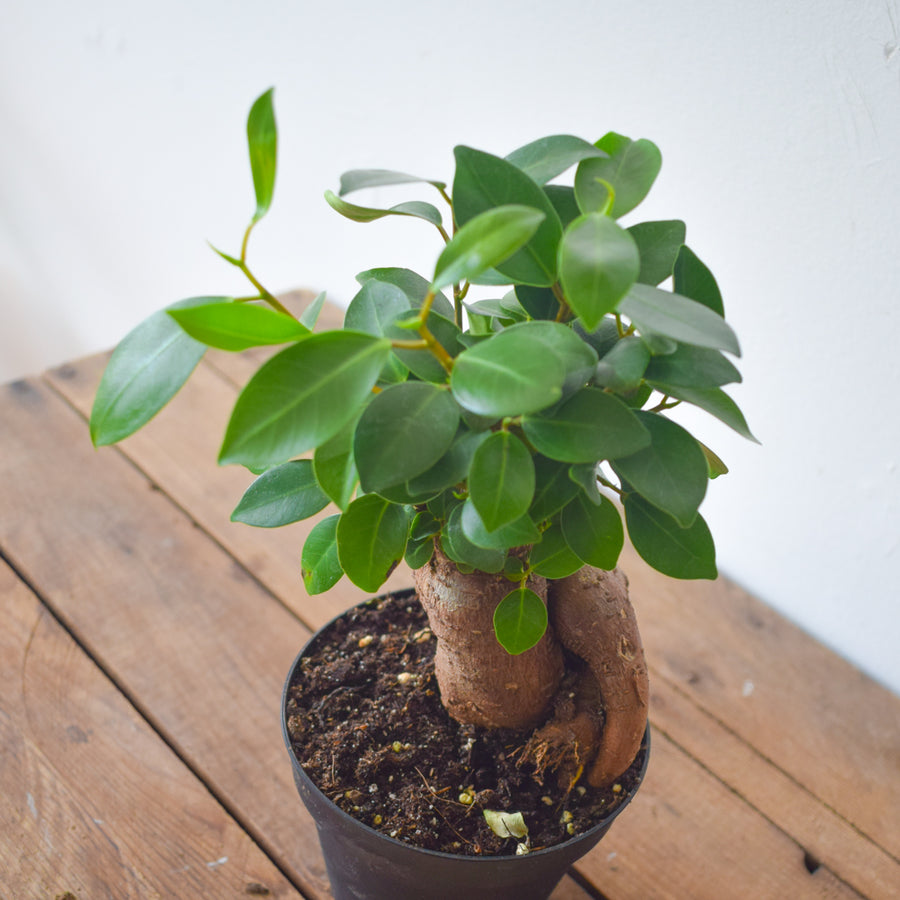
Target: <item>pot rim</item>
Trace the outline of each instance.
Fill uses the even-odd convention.
[[[428,849],[389,836],[347,813],[322,792],[305,771],[294,752],[287,723],[287,706],[291,684],[302,659],[317,639],[333,624],[354,609],[371,606],[389,597],[404,597],[415,596],[415,588],[405,588],[384,593],[363,601],[335,616],[311,635],[296,656],[290,667],[282,689],[281,712],[282,735],[296,773],[300,773],[307,787],[332,807],[332,811],[347,824],[354,823],[372,835],[390,845],[441,858],[484,864],[503,860],[532,859],[551,854],[564,848],[573,849],[579,844],[592,838],[598,830],[607,829],[615,819],[630,803],[643,781],[649,760],[650,742],[650,724],[648,720],[641,746],[644,756],[633,787],[618,806],[589,829],[566,841],[521,855],[508,854],[500,855],[469,856]]]

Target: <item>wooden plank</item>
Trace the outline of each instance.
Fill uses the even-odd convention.
[[[295,612],[310,629],[315,630],[340,613],[369,596],[344,579],[329,592],[311,597],[305,590],[300,574],[300,549],[313,524],[336,510],[331,506],[315,517],[280,529],[261,529],[230,521],[230,513],[254,477],[240,466],[218,467],[214,464],[236,394],[235,388],[209,366],[200,365],[173,403],[144,429],[121,444],[122,450],[167,494],[176,498],[192,517],[252,573]],[[47,374],[51,384],[87,418],[93,398],[106,358],[93,357],[66,365]],[[399,566],[385,587],[385,591],[411,586],[413,577],[405,566]]]
[[[154,725],[202,777],[215,787],[273,857],[290,870],[309,898],[327,898],[330,894],[313,823],[297,799],[279,729],[277,714],[282,678],[308,633],[267,593],[187,519],[115,450],[92,451],[81,420],[41,384],[26,382],[0,389],[0,483],[4,484],[0,515],[0,548],[28,573],[79,637],[128,690]],[[587,900],[587,893],[567,877],[554,892],[554,900]]]
[[[79,640],[137,703],[147,718],[205,783],[211,784],[260,844],[289,871],[310,897],[329,896],[315,829],[296,795],[279,726],[278,705],[284,674],[308,634],[298,622],[113,448],[98,452],[90,447],[83,420],[54,394],[37,382],[21,382],[0,389],[0,546],[8,559],[31,581]]]
[[[900,864],[796,782],[774,766],[752,747],[663,679],[658,677],[651,684],[651,717],[656,729],[670,739],[760,812],[762,816],[786,833],[802,848],[809,865],[823,865],[863,895],[874,900],[896,899],[900,877]]]
[[[855,898],[861,896],[823,867],[810,874],[805,866],[803,849],[654,729],[647,777],[635,799],[596,848],[579,865],[579,869],[608,900],[713,900],[750,896],[756,900]]]
[[[269,897],[301,897],[227,812],[215,800],[5,564],[0,562],[0,834],[0,896],[15,898],[59,897],[67,891],[78,897],[235,897],[266,889]]]
[[[669,681],[693,701],[896,859],[900,858],[900,699],[724,577],[712,582],[674,582],[653,571],[628,550],[621,565],[627,571],[649,661],[655,677]]]

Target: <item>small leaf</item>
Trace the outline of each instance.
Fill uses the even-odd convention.
[[[523,246],[535,233],[546,215],[541,211],[521,205],[505,205],[489,209],[472,218],[461,227],[439,255],[431,288],[436,291],[444,287],[470,279],[504,261]]]
[[[426,382],[406,382],[385,388],[368,404],[357,425],[354,438],[354,457],[363,490],[367,492],[380,492],[422,473],[438,462],[451,446],[457,432],[459,409],[448,391]]]
[[[515,292],[520,304],[532,319],[547,320],[555,320],[561,305],[551,289],[521,285],[515,286]]]
[[[464,225],[470,220],[490,209],[511,204],[525,206],[543,212],[545,217],[527,244],[495,267],[512,281],[540,286],[550,286],[555,282],[557,266],[556,255],[562,229],[558,216],[544,191],[527,175],[508,161],[471,148],[459,146],[455,148],[456,168],[453,186],[454,212],[459,225]]]
[[[316,480],[325,493],[341,510],[345,510],[352,497],[358,481],[358,476],[353,455],[353,437],[357,420],[353,419],[333,436],[315,448],[313,459],[313,467]]]
[[[605,152],[592,144],[580,138],[568,135],[554,135],[536,140],[514,151],[506,156],[507,160],[527,174],[541,186],[545,184],[585,158],[594,157],[608,157]]]
[[[463,505],[459,504],[451,509],[440,538],[443,551],[453,561],[458,564],[468,565],[471,569],[490,573],[498,573],[503,569],[506,553],[501,549],[493,549],[477,546],[464,534],[461,521]]]
[[[593,503],[583,494],[581,494],[564,508],[561,518],[561,527],[567,543],[583,562],[600,569],[611,570],[615,567],[624,544],[624,530],[620,516],[616,508],[608,498],[603,496],[600,504]]]
[[[674,291],[698,302],[724,318],[724,306],[720,290],[712,273],[688,246],[682,246],[674,265]]]
[[[510,655],[518,655],[534,647],[544,635],[548,620],[546,606],[539,596],[533,591],[523,586],[506,595],[497,606],[494,612],[493,620],[495,633],[498,641]]]
[[[683,579],[714,579],[717,575],[714,543],[707,525],[699,513],[688,528],[681,528],[674,518],[649,503],[638,495],[633,494],[626,497],[624,505],[629,536],[638,554],[650,565],[658,571],[671,577]]]
[[[249,466],[267,466],[283,462],[307,451],[330,439],[352,418],[369,395],[390,352],[390,341],[350,331],[314,334],[277,354],[265,363],[250,380],[239,395],[230,419],[219,457],[220,464],[238,463]]]
[[[259,527],[278,527],[308,518],[323,509],[330,501],[319,486],[314,475],[312,462],[308,460],[293,460],[268,470],[258,477],[245,492],[241,500],[231,515],[231,520]]]
[[[96,393],[90,419],[90,433],[93,444],[98,447],[118,442],[132,434],[148,422],[167,404],[183,385],[206,351],[205,346],[187,335],[169,315],[169,311],[225,298],[200,297],[185,300],[152,314],[122,339],[109,360]]]
[[[235,267],[242,268],[243,264],[240,260],[224,252],[208,242],[207,242],[211,249],[224,260]]]
[[[487,530],[492,531],[523,516],[530,506],[535,486],[535,472],[531,454],[519,438],[506,431],[499,431],[492,434],[480,444],[473,457],[468,480],[470,498]]]
[[[640,271],[640,260],[634,239],[611,219],[600,213],[591,213],[574,221],[565,231],[559,249],[559,275],[566,299],[587,330],[591,331],[599,325],[605,315],[613,311],[635,282]]]
[[[523,428],[527,438],[540,453],[552,459],[572,463],[591,463],[630,454],[649,444],[650,435],[632,411],[618,398],[599,389],[587,387],[583,389],[551,412],[538,416],[526,416],[523,421]]]
[[[578,555],[569,547],[559,522],[554,522],[543,534],[540,542],[533,547],[530,554],[529,562],[534,572],[547,578],[554,579],[561,579],[573,574],[583,568],[584,564]]]
[[[448,186],[443,182],[421,178],[416,176],[385,169],[367,169],[365,170],[353,170],[346,172],[341,176],[339,194],[343,196],[354,191],[365,188],[412,183],[427,183],[442,191]]]
[[[642,222],[627,229],[638,247],[640,258],[640,270],[637,281],[651,285],[658,285],[672,275],[676,260],[684,243],[686,231],[685,222],[678,220]]]
[[[614,347],[597,364],[591,383],[619,392],[626,392],[636,389],[640,384],[651,358],[649,350],[643,340],[634,336],[629,336],[618,341]]]
[[[698,441],[701,448],[707,461],[710,480],[712,480],[723,475],[728,474],[729,470],[727,466],[718,455],[703,443]]]
[[[321,292],[303,311],[299,318],[300,323],[312,332],[317,322],[320,314],[326,300],[326,292]]]
[[[750,430],[743,414],[733,400],[723,391],[717,388],[693,388],[669,386],[654,383],[654,387],[677,399],[682,400],[700,408],[709,413],[745,438],[755,443],[760,443]]]
[[[460,516],[460,523],[465,537],[475,545],[482,548],[507,551],[512,548],[537,543],[540,539],[540,533],[529,516],[524,515],[489,532],[470,498],[464,502]]]
[[[652,142],[644,139],[633,141],[626,137],[610,132],[595,144],[609,155],[609,159],[586,159],[579,164],[575,179],[575,194],[580,208],[586,213],[598,211],[606,204],[608,195],[604,182],[612,186],[615,196],[612,212],[612,218],[619,218],[637,206],[647,195],[659,172],[662,160],[659,150]]]
[[[739,371],[720,351],[688,344],[679,344],[671,354],[653,357],[648,364],[645,375],[647,380],[677,387],[702,388],[717,387],[742,380]]]
[[[237,352],[256,346],[274,345],[297,341],[311,333],[309,329],[291,316],[269,308],[230,301],[219,301],[183,309],[173,309],[168,312],[190,336],[208,346],[228,351]]]
[[[269,89],[256,100],[251,108],[247,123],[247,133],[252,175],[257,204],[253,219],[254,223],[262,218],[269,209],[273,196],[277,162],[277,132],[273,104],[273,89]]]
[[[346,511],[341,514],[337,526],[338,558],[342,568],[352,583],[364,591],[373,592],[378,590],[404,555],[408,536],[409,520],[405,509],[373,494],[366,494],[351,502]]]
[[[683,296],[646,285],[635,284],[619,305],[619,311],[630,318],[640,331],[645,329],[677,341],[714,349],[725,350],[740,357],[740,348],[734,332],[720,316],[702,304]]]
[[[648,501],[674,517],[682,527],[690,526],[697,514],[697,510],[705,495],[708,482],[706,460],[696,440],[681,426],[660,415],[647,412],[636,412],[636,416],[651,435],[650,445],[632,455],[616,459],[612,464],[614,470]]]
[[[430,289],[430,283],[423,277],[408,269],[392,267],[386,267],[367,270],[357,274],[356,279],[362,286],[369,281],[377,281],[392,284],[401,289],[406,294],[411,308],[417,309],[421,307],[424,300]],[[452,320],[454,316],[454,307],[441,292],[434,296],[431,311]]]
[[[566,377],[565,367],[556,354],[547,352],[546,342],[539,335],[530,333],[532,326],[546,323],[525,323],[494,335],[462,352],[456,359],[451,378],[451,386],[455,399],[465,408],[479,415],[502,416],[536,412],[553,404],[561,398]]]
[[[528,830],[521,812],[496,811],[485,809],[483,815],[488,825],[495,834],[502,839],[513,838],[522,839],[527,837]]]
[[[309,594],[318,594],[327,591],[337,583],[343,574],[338,558],[336,531],[340,515],[332,515],[318,522],[311,530],[305,541],[301,556],[301,572],[305,587]]]
[[[422,567],[428,563],[434,554],[434,537],[427,537],[417,540],[409,539],[404,555],[404,560],[411,569],[417,569]]]
[[[386,209],[373,208],[360,206],[347,202],[329,190],[324,195],[329,205],[336,211],[350,220],[361,223],[366,223],[380,219],[387,216],[401,216],[419,218],[437,226],[442,225],[442,218],[438,209],[430,203],[419,201],[411,201],[402,203]]]
[[[569,476],[569,466],[538,454],[533,459],[535,471],[535,485],[534,496],[528,512],[533,521],[540,523],[551,517],[570,501],[578,491],[578,485]]]

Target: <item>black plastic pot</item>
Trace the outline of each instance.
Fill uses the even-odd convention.
[[[293,751],[287,725],[286,709],[289,689],[301,660],[322,632],[328,629],[328,624],[310,639],[295,659],[287,676],[282,698],[282,732],[291,759],[295,783],[301,798],[315,820],[335,900],[460,900],[546,900],[570,867],[597,844],[609,829],[613,821],[632,798],[643,778],[649,756],[649,726],[645,734],[643,764],[631,791],[609,815],[589,830],[561,844],[519,856],[470,857],[425,850],[384,835],[347,814],[326,797],[307,776]]]

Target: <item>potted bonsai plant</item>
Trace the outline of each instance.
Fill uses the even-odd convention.
[[[244,465],[258,475],[235,509],[233,519],[271,528],[337,508],[313,527],[302,550],[303,581],[309,593],[329,590],[341,577],[374,594],[403,558],[415,572],[415,597],[427,616],[403,627],[400,673],[371,672],[372,708],[394,692],[408,716],[417,684],[462,731],[469,758],[492,733],[502,737],[486,754],[492,767],[501,756],[535,785],[558,834],[550,840],[496,784],[438,784],[443,774],[413,768],[436,804],[448,803],[489,837],[446,842],[427,852],[414,848],[418,831],[361,802],[370,785],[332,782],[335,766],[314,787],[299,760],[326,702],[351,690],[326,679],[327,697],[307,702],[313,650],[341,670],[365,668],[343,656],[346,648],[365,650],[375,638],[353,618],[325,629],[297,659],[286,685],[283,719],[298,786],[311,809],[331,820],[320,832],[337,896],[441,896],[487,884],[488,896],[545,897],[572,861],[592,846],[639,783],[647,757],[647,670],[624,575],[615,568],[626,534],[644,561],[672,578],[714,578],[714,542],[698,509],[711,479],[727,471],[719,458],[667,414],[681,402],[697,406],[753,440],[742,413],[721,387],[741,377],[726,354],[740,355],[714,277],[685,242],[685,224],[675,220],[619,224],[647,195],[661,167],[657,146],[610,132],[595,143],[569,136],[543,137],[503,157],[457,146],[452,184],[385,170],[354,170],[325,198],[336,211],[359,223],[394,215],[416,217],[435,230],[440,249],[428,278],[395,266],[361,272],[341,330],[314,331],[324,294],[297,317],[263,286],[247,262],[248,238],[272,202],[278,150],[272,91],[255,101],[246,125],[257,206],[237,255],[219,254],[254,286],[249,296],[192,298],[170,306],[139,325],[115,349],[97,391],[90,427],[95,445],[115,443],[144,425],[173,397],[210,346],[235,352],[264,345],[285,345],[259,368],[239,395],[226,429],[218,462]],[[354,191],[385,184],[432,191],[436,204],[416,198],[386,209],[361,206],[344,199]],[[390,785],[410,743],[383,738],[379,766],[390,757]],[[350,736],[355,699],[334,712],[351,755],[363,754]],[[423,876],[417,867],[424,852],[438,862],[438,876]],[[479,866],[492,851],[502,874],[486,876]],[[402,594],[391,613],[420,607]],[[357,615],[379,612],[390,604],[379,598]],[[558,839],[562,862],[542,862]],[[409,887],[423,877],[436,879],[423,894]],[[472,285],[486,286],[490,299],[472,299]],[[329,635],[342,646],[330,651],[323,642]],[[409,654],[421,644],[428,658]]]

